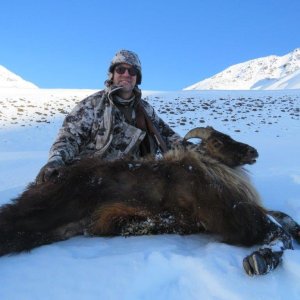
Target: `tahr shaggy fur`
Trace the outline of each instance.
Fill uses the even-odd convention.
[[[292,236],[297,236],[299,229],[298,224],[285,214],[276,212],[268,212],[260,203],[258,195],[239,166],[254,163],[258,155],[256,150],[248,145],[237,142],[228,136],[215,130],[211,127],[193,129],[185,138],[201,137],[202,141],[199,145],[184,142],[175,149],[167,152],[161,160],[149,159],[136,161],[120,160],[109,162],[95,158],[85,159],[73,165],[59,169],[59,174],[55,179],[39,184],[33,183],[16,199],[0,208],[0,255],[29,250],[38,246],[55,242],[80,234],[103,236],[166,233],[176,233],[185,234],[205,232],[217,235],[223,242],[243,246],[264,245],[244,259],[244,268],[249,275],[267,273],[279,264],[284,250],[292,248]]]

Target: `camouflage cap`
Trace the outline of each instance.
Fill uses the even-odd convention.
[[[118,51],[113,58],[110,64],[108,72],[108,80],[105,82],[109,84],[110,83],[113,77],[113,71],[115,66],[119,64],[124,63],[128,64],[134,67],[138,70],[137,79],[137,85],[141,84],[142,76],[142,72],[141,63],[138,56],[135,52],[127,50],[121,49],[123,50]]]

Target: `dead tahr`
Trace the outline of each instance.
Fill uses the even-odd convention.
[[[237,142],[228,136],[215,130],[211,127],[192,129],[184,139],[201,138],[202,142],[198,145],[185,143],[168,152],[160,160],[148,159],[135,161],[121,160],[106,162],[96,158],[83,160],[71,166],[61,169],[58,176],[53,180],[40,184],[33,183],[17,198],[0,208],[0,255],[27,251],[35,247],[66,239],[79,234],[95,235],[99,236],[174,233],[187,234],[204,232],[214,234],[227,243],[244,246],[262,245],[259,249],[245,258],[243,264],[248,275],[265,274],[276,267],[281,261],[284,249],[292,249],[292,238],[299,240],[300,226],[285,214],[278,212],[271,212],[262,207],[258,195],[240,166],[254,163],[258,155],[255,149],[245,144]]]

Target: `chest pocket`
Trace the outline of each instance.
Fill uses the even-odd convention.
[[[125,122],[116,125],[113,131],[113,137],[109,147],[107,151],[107,158],[115,159],[116,158],[121,158],[131,154],[137,151],[141,142],[142,142],[145,137],[146,133],[140,129],[137,128]]]

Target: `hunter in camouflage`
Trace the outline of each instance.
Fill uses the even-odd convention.
[[[126,158],[137,158],[151,154],[155,155],[165,151],[183,139],[171,129],[156,113],[149,103],[141,99],[141,92],[137,85],[141,83],[142,76],[141,65],[138,57],[134,52],[126,50],[120,50],[114,57],[109,67],[105,90],[93,94],[80,102],[65,119],[56,139],[50,150],[48,163],[41,169],[36,179],[37,183],[46,181],[59,174],[59,167],[69,164],[84,157],[99,157],[105,160],[112,160]]]

